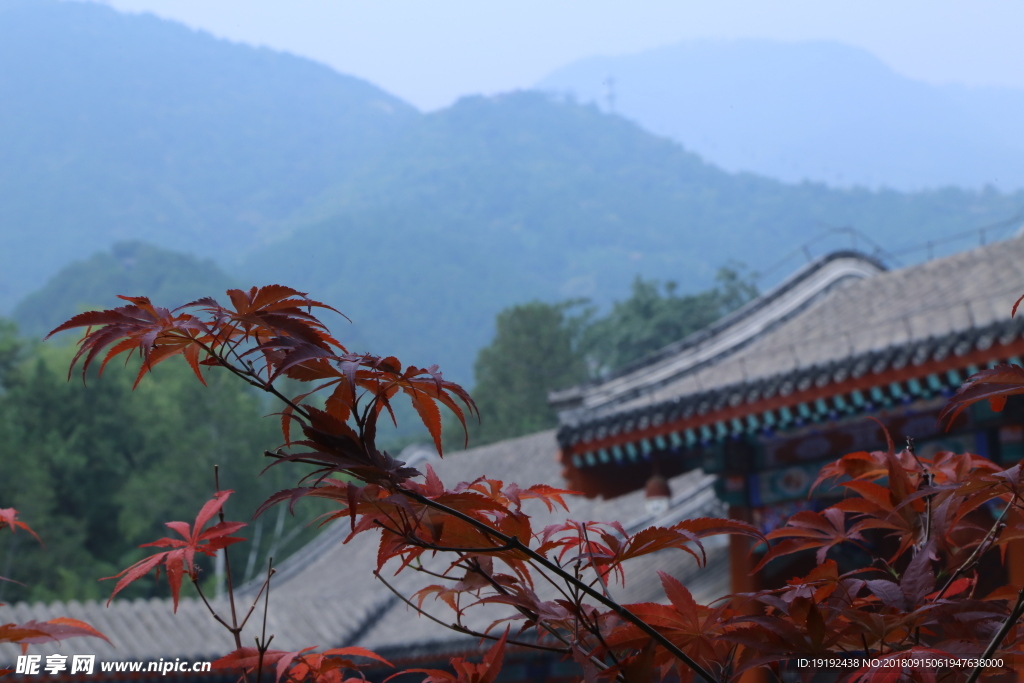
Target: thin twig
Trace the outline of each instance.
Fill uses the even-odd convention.
[[[425,568],[421,562],[418,564],[409,564],[408,567],[413,570],[442,580],[458,582],[461,578],[432,571]],[[457,566],[466,569],[460,563],[461,561],[455,563],[448,568],[450,570]]]
[[[921,459],[917,456],[913,438],[908,436],[906,440],[906,449],[913,457],[922,471],[922,478],[921,483],[925,487],[930,487],[934,480],[934,476]],[[922,541],[915,550],[915,552],[926,545],[930,539],[932,526],[932,499],[935,494],[929,494],[924,497],[925,501],[924,536]]]
[[[253,602],[246,615],[243,619],[240,625],[240,629],[244,629],[256,606],[265,589],[268,589],[269,583],[269,576],[261,585],[260,589],[257,593],[253,600]]]
[[[544,571],[539,568],[534,567],[534,570],[562,595],[566,600],[571,601],[572,599],[560,585],[547,575]]]
[[[590,550],[590,544],[587,529],[587,524],[585,523],[581,525],[585,542],[586,542],[589,556],[591,561],[591,565],[600,581],[604,595],[610,598],[608,587],[600,568],[596,564],[594,554]]]
[[[553,627],[545,623],[537,613],[524,606],[512,604],[512,606],[525,617],[536,624],[538,628],[543,629],[568,647],[571,647],[571,643]],[[487,572],[485,571],[479,563],[470,558],[465,560],[470,568],[488,582],[497,593],[510,598],[511,594]]]
[[[565,637],[554,628],[543,621],[540,616],[527,608],[520,605],[513,605],[518,611],[544,630],[571,649],[572,645]],[[467,560],[477,573],[490,583],[497,592],[503,595],[511,597],[510,593],[481,567],[477,561]],[[584,653],[590,662],[602,670],[607,670],[610,666],[591,653]],[[621,683],[626,683],[622,674],[618,674],[615,679]],[[574,640],[579,643],[578,633]],[[582,653],[584,650],[579,648]]]
[[[266,637],[266,624],[269,605],[270,579],[274,573],[273,564],[273,557],[268,560],[267,578],[264,583],[266,590],[264,597],[264,607],[261,631],[261,635],[257,642],[258,658],[256,683],[261,683],[262,670],[264,661],[264,656],[269,646],[269,641]],[[259,600],[258,594],[254,604]]]
[[[457,518],[468,523],[487,534],[507,544],[512,545],[513,549],[526,555],[534,561],[569,583],[577,586],[591,597],[597,600],[643,632],[702,677],[709,683],[717,683],[716,678],[670,640],[622,605],[606,597],[583,582],[577,580],[546,558],[520,542],[518,538],[509,536],[470,516],[418,493],[401,487],[396,487],[396,491],[416,501]]]
[[[192,581],[200,597],[215,620],[224,626],[228,630],[234,633],[233,627],[217,614],[203,592],[197,579]]]
[[[384,579],[376,570],[373,575],[379,580],[397,597],[407,605],[415,610],[421,615],[446,628],[472,636],[497,641],[499,637],[475,631],[459,624],[449,624],[423,610],[399,592]],[[507,643],[523,647],[535,649],[562,654],[569,654],[570,650],[566,648],[557,648],[544,645],[511,639],[506,639]]]
[[[945,593],[951,586],[955,580],[965,573],[972,567],[976,565],[982,554],[990,548],[995,539],[995,537],[1003,526],[1003,520],[1009,510],[1013,505],[1017,497],[1016,491],[993,524],[986,535],[972,553],[953,573],[937,594],[935,600],[941,599]]]
[[[990,659],[1011,629],[1021,617],[1024,613],[1024,589],[1020,589],[1016,603],[1000,629],[995,635],[983,654],[981,655],[979,664],[972,672],[965,683],[975,683],[984,669],[983,664],[985,660]]]
[[[240,634],[242,629],[238,625],[236,603],[234,594],[232,574],[228,549],[225,547],[220,550],[224,553],[225,565],[225,576],[231,614],[232,631],[235,641],[237,650],[242,648]],[[215,464],[214,469],[216,490],[220,492],[219,475],[219,466]],[[221,524],[225,523],[225,514],[221,505],[219,512],[219,521]]]

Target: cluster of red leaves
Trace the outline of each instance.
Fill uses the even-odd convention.
[[[248,647],[237,650],[213,662],[211,668],[256,673],[258,679],[260,671],[274,669],[276,682],[301,683],[308,681],[322,683],[353,683],[366,681],[361,677],[343,677],[345,670],[358,670],[368,665],[351,659],[355,657],[374,660],[392,668],[390,662],[369,650],[358,647],[331,648],[320,653],[313,653],[314,647],[305,648],[299,651],[263,650]]]
[[[472,663],[461,657],[453,657],[450,662],[454,673],[433,669],[410,669],[391,677],[387,680],[406,673],[422,673],[427,675],[421,683],[493,683],[501,670],[508,633],[507,632],[495,643],[483,657],[481,663]]]
[[[0,643],[12,643],[20,645],[23,653],[30,644],[34,644],[60,641],[68,638],[84,636],[107,639],[104,635],[83,621],[64,617],[60,617],[43,622],[33,620],[22,624],[9,623],[0,625]],[[38,535],[24,522],[17,518],[17,511],[12,508],[0,509],[0,532],[6,527],[15,533],[18,528],[26,531],[39,540]],[[0,669],[0,677],[13,672],[8,669]],[[10,581],[3,576],[0,580]]]
[[[476,405],[458,384],[444,380],[436,365],[425,369],[412,366],[404,368],[396,358],[350,353],[311,312],[315,309],[336,310],[289,287],[271,285],[246,291],[231,289],[227,293],[232,305],[224,307],[212,298],[203,298],[172,310],[155,306],[146,297],[120,297],[132,304],[111,310],[80,313],[49,333],[87,327],[71,367],[82,358],[83,377],[94,360],[103,355],[100,371],[117,355],[139,353],[143,361],[135,384],[159,363],[178,355],[183,356],[199,380],[205,383],[201,366],[223,366],[254,385],[283,399],[282,428],[286,444],[305,449],[283,458],[317,464],[326,472],[346,471],[364,480],[398,483],[418,473],[375,449],[376,424],[383,410],[394,419],[391,401],[401,391],[410,401],[441,451],[441,416],[438,403],[453,411],[465,428],[465,413],[456,398],[473,414]],[[313,385],[312,389],[290,399],[277,392],[274,382],[282,376]],[[317,391],[327,394],[321,408],[303,402]],[[292,422],[298,422],[305,438],[292,443]]]
[[[624,562],[667,549],[680,549],[702,564],[706,555],[700,539],[717,534],[741,533],[763,540],[754,528],[734,520],[688,520],[667,528],[650,528],[630,537],[620,525],[568,522],[535,530],[521,503],[535,498],[551,509],[565,506],[564,491],[545,486],[522,487],[484,478],[447,489],[429,467],[422,482],[412,479],[421,475],[376,447],[376,424],[382,411],[394,418],[392,399],[401,393],[408,398],[441,451],[441,405],[451,410],[465,427],[465,412],[475,413],[475,404],[461,387],[445,380],[435,368],[404,367],[396,358],[350,353],[311,312],[315,309],[335,310],[287,287],[274,285],[247,291],[229,290],[227,307],[207,297],[173,310],[155,306],[145,297],[122,297],[131,304],[116,309],[79,314],[50,333],[85,327],[73,365],[81,360],[84,374],[99,357],[103,367],[117,355],[138,353],[143,358],[137,381],[163,360],[181,355],[202,382],[204,367],[220,366],[281,399],[283,447],[274,454],[278,462],[299,462],[314,466],[314,484],[277,493],[263,507],[308,496],[333,500],[339,509],[325,521],[348,518],[352,536],[369,531],[380,534],[378,571],[389,561],[420,571],[439,553],[452,553],[457,559],[429,572],[446,583],[425,588],[415,599],[436,595],[461,617],[461,605],[508,605],[522,625],[520,630],[578,660],[609,677],[636,665],[636,658],[606,644],[606,635],[630,640],[629,624],[659,641],[665,652],[647,648],[658,662],[681,655],[680,646],[607,596],[609,579],[625,582]],[[178,522],[170,525],[183,539],[163,539],[151,545],[174,548],[146,559],[120,573],[115,592],[157,567],[166,569],[176,601],[182,577],[195,575],[194,553],[211,552],[233,541],[225,524],[200,531],[213,512],[205,509],[192,527]],[[283,376],[311,387],[293,398],[282,395],[274,383]],[[538,572],[548,582],[567,582],[568,588],[551,595],[538,592]],[[293,425],[300,427],[302,438],[293,438]]]
[[[0,509],[0,531],[6,528],[11,530],[14,534],[18,529],[22,529],[32,535],[37,541],[41,542],[37,534],[30,528],[28,524],[18,519],[18,512],[13,508]]]
[[[429,681],[492,681],[498,670],[506,643],[557,652],[579,663],[587,680],[654,680],[674,673],[681,680],[731,680],[756,667],[780,673],[792,659],[815,655],[887,658],[944,653],[978,654],[987,639],[1003,634],[992,651],[1007,655],[1024,650],[1024,630],[1015,626],[1024,595],[1011,607],[1007,592],[975,596],[980,558],[1024,536],[1019,467],[1004,471],[976,456],[943,453],[929,461],[908,450],[850,454],[823,470],[820,481],[835,480],[850,496],[822,512],[800,512],[767,537],[740,521],[700,519],[628,534],[619,524],[567,521],[536,530],[521,503],[530,498],[565,509],[565,491],[543,486],[524,488],[486,478],[447,488],[429,466],[424,476],[376,447],[376,421],[400,392],[410,400],[441,451],[440,405],[451,409],[463,424],[476,407],[462,388],[443,379],[437,369],[404,368],[396,358],[349,353],[312,313],[313,309],[335,310],[285,286],[229,290],[230,307],[205,298],[174,310],[155,307],[145,297],[125,298],[131,306],[79,315],[53,331],[88,326],[75,361],[84,358],[83,373],[104,351],[103,364],[120,354],[138,351],[143,360],[139,379],[165,359],[181,354],[202,382],[202,366],[220,366],[282,400],[282,447],[272,457],[313,466],[312,483],[276,493],[261,508],[310,496],[329,500],[338,507],[323,522],[348,521],[351,537],[368,532],[379,534],[378,573],[390,562],[397,571],[421,571],[439,581],[402,600],[425,614],[424,602],[432,596],[453,612],[455,630],[498,641],[481,665],[454,659],[454,674],[424,669]],[[716,606],[700,605],[677,579],[661,574],[666,602],[621,605],[610,596],[609,583],[625,584],[627,560],[676,548],[702,564],[706,558],[701,540],[715,534],[741,534],[770,544],[759,566],[792,553],[816,552],[817,568],[780,589],[736,596]],[[164,539],[153,545],[172,548],[121,572],[117,590],[156,567],[166,567],[175,595],[184,572],[194,576],[193,556],[234,542],[226,525],[200,531],[213,514],[200,513],[195,525],[172,526],[185,540]],[[274,665],[280,678],[337,683],[355,651],[285,652],[239,647],[221,665],[247,669]],[[976,378],[953,399],[949,415],[973,401],[1024,392],[1024,372],[1017,368]],[[844,680],[940,680],[934,671],[878,667],[849,672]],[[873,558],[874,564],[843,573],[829,552],[850,545]],[[511,609],[486,627],[469,627],[463,617],[488,605]],[[284,376],[311,388],[289,399],[274,384]],[[520,628],[497,638],[491,631],[513,620]],[[881,557],[876,550],[881,541],[894,549]],[[291,438],[297,424],[303,437]],[[444,625],[453,621],[428,615]]]
[[[198,580],[199,570],[195,563],[196,552],[212,557],[221,549],[246,539],[229,535],[247,525],[243,523],[221,521],[202,532],[203,527],[219,512],[233,491],[227,490],[218,492],[200,510],[193,525],[183,522],[169,522],[165,525],[180,535],[181,539],[163,538],[139,547],[169,547],[174,549],[153,555],[138,562],[115,575],[104,579],[119,579],[109,599],[108,604],[125,587],[146,575],[156,567],[158,577],[161,566],[165,569],[172,596],[175,612],[178,606],[182,577],[187,574],[193,582]]]
[[[800,511],[767,537],[781,540],[766,552],[759,566],[779,557],[802,551],[815,551],[818,566],[808,575],[790,580],[785,588],[745,596],[763,606],[763,615],[742,618],[751,625],[730,637],[761,653],[760,663],[777,664],[791,658],[849,653],[870,657],[933,658],[979,656],[1014,610],[1007,602],[1017,598],[1017,588],[998,590],[986,596],[976,595],[978,565],[985,554],[997,549],[1004,555],[1008,544],[1024,536],[1024,509],[1021,504],[1021,465],[1005,470],[976,455],[940,452],[932,459],[918,457],[911,449],[896,453],[890,440],[887,451],[852,453],[823,468],[816,485],[827,480],[853,494],[821,512]],[[837,562],[825,558],[830,548],[846,544],[858,547],[874,564],[840,574]],[[966,672],[953,669],[938,672],[932,667],[920,670],[896,669],[903,681],[955,680]],[[1014,627],[994,652],[1011,664],[1024,649],[1024,630]],[[841,680],[876,680],[872,667],[864,667]],[[883,543],[895,550],[881,556],[874,550]],[[882,663],[880,669],[892,674],[893,666]],[[993,522],[991,510],[999,510]]]
[[[445,583],[427,585],[410,598],[419,610],[430,596],[450,607],[460,629],[468,609],[490,604],[509,605],[516,612],[495,621],[483,633],[508,620],[522,621],[518,637],[529,631],[550,647],[560,645],[587,668],[594,668],[593,659],[628,653],[616,664],[607,664],[601,671],[607,678],[636,666],[628,652],[638,637],[651,640],[617,612],[598,601],[603,593],[571,598],[566,593],[545,595],[541,588],[551,588],[547,581],[537,585],[538,573],[549,580],[566,571],[593,591],[606,590],[610,578],[625,584],[625,561],[669,549],[683,550],[703,565],[705,555],[701,539],[712,535],[738,533],[764,540],[754,528],[739,521],[706,518],[686,520],[667,528],[650,527],[630,536],[619,524],[567,521],[533,531],[530,517],[521,508],[522,500],[536,498],[552,509],[556,505],[568,509],[562,497],[570,492],[539,485],[525,489],[485,477],[447,490],[429,465],[423,483],[408,481],[403,484],[408,495],[398,495],[389,487],[324,479],[313,486],[281,491],[266,502],[260,511],[276,503],[312,496],[332,500],[339,508],[324,520],[348,519],[351,531],[347,540],[365,531],[379,531],[378,572],[390,561],[397,560],[396,573],[405,569],[426,570],[424,563],[437,552],[455,552],[457,559],[427,573]],[[698,661],[709,660],[709,646],[717,656],[734,646],[721,642],[710,645],[721,634],[720,618],[733,613],[725,609],[697,607],[683,585],[666,575],[662,578],[672,605],[645,604],[625,606],[661,632],[668,641]],[[652,662],[668,670],[678,663],[667,649],[649,646]],[[693,673],[684,662],[677,668],[685,678]],[[574,634],[571,643],[565,645],[566,634]]]

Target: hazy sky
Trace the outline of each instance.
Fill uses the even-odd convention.
[[[552,70],[578,58],[601,54],[628,53],[688,39],[753,37],[785,40],[834,39],[867,49],[904,74],[929,81],[1024,86],[1024,44],[1019,35],[1024,22],[1024,4],[1010,0],[846,0],[842,2],[817,0],[642,0],[634,3],[621,0],[220,0],[97,0],[126,11],[148,11],[230,39],[274,48],[306,56],[368,80],[427,110],[445,105],[462,95],[529,87]]]

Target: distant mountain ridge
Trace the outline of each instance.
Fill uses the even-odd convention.
[[[890,187],[906,190],[955,185],[977,188],[989,184],[1006,189],[1024,188],[1024,140],[1019,133],[1019,123],[1024,117],[1024,90],[931,85],[899,75],[865,50],[831,42],[779,42],[751,40],[690,41],[634,54],[583,59],[553,72],[538,84],[539,89],[572,93],[580,100],[608,107],[609,79],[614,79],[614,110],[658,134],[672,138],[716,165],[732,171],[749,171],[791,182],[818,181],[840,186]]]
[[[50,0],[0,1],[0,204],[0,309],[6,309],[64,264],[123,239],[139,239],[231,262],[233,256],[282,233],[282,225],[311,196],[336,182],[375,154],[380,143],[419,115],[413,107],[369,84],[305,59],[228,42],[149,15],[126,15],[96,4]]]
[[[677,281],[684,292],[707,287],[718,267],[733,259],[762,270],[828,225],[854,225],[883,246],[921,242],[1013,216],[1024,207],[1024,192],[1006,194],[949,189],[918,193],[834,189],[818,184],[787,185],[758,175],[725,173],[669,140],[652,135],[628,120],[535,92],[519,92],[490,97],[465,98],[447,109],[425,115],[397,135],[383,154],[319,200],[322,217],[275,244],[254,250],[235,272],[291,283],[335,304],[355,321],[353,331],[368,347],[419,364],[438,362],[459,381],[470,382],[473,356],[493,335],[494,317],[503,307],[533,299],[554,300],[584,296],[601,305],[625,297],[634,275]]]
[[[220,296],[224,274],[243,287],[278,282],[299,288],[351,315],[355,325],[339,325],[338,334],[354,349],[391,354],[416,365],[439,363],[450,378],[470,385],[473,356],[491,339],[495,315],[504,307],[534,298],[550,301],[585,296],[602,306],[625,295],[634,276],[676,280],[684,293],[708,286],[717,267],[734,258],[761,270],[827,225],[853,225],[884,245],[918,242],[1014,216],[1024,207],[1024,192],[946,190],[916,193],[834,189],[818,183],[788,184],[753,174],[724,172],[678,144],[595,107],[532,91],[464,99],[447,109],[425,115],[369,84],[297,57],[232,44],[150,16],[123,15],[91,3],[0,0],[0,103],[0,148],[0,313],[53,277],[45,291],[16,311],[28,329],[44,332],[46,321],[30,321],[25,311],[43,306],[72,314],[85,305],[115,305],[114,293],[154,294],[172,306],[193,295],[162,287],[182,277]],[[192,265],[174,266],[181,254],[153,259],[149,280],[123,279],[105,251],[128,239],[188,254]],[[115,291],[130,286],[154,291]]]
[[[234,280],[209,259],[202,260],[192,256],[136,241],[116,243],[110,250],[96,253],[85,259],[75,261],[65,266],[40,289],[27,296],[16,308],[12,315],[21,333],[41,337],[79,312],[127,305],[116,296],[149,296],[155,305],[177,306],[204,296],[222,297],[225,290],[236,285]]]

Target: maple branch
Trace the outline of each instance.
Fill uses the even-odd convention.
[[[262,671],[265,653],[269,648],[270,641],[273,639],[273,634],[269,640],[266,637],[266,624],[269,605],[270,581],[274,573],[273,564],[273,558],[269,558],[268,565],[267,576],[261,589],[266,588],[266,593],[264,597],[264,606],[261,633],[261,637],[256,640],[257,649],[259,653],[257,668],[257,674],[256,683],[261,683]],[[259,600],[259,593],[253,603],[253,608]],[[249,614],[243,622],[243,627],[249,616]],[[253,611],[250,609],[250,616]]]
[[[538,627],[543,629],[568,647],[572,645],[554,628],[544,623],[539,614],[538,614],[526,607],[515,604],[515,609],[528,619],[534,622]],[[487,572],[483,568],[478,561],[471,558],[462,558],[461,553],[460,556],[467,564],[467,568],[478,574],[488,582],[497,593],[510,598],[511,594]]]
[[[603,647],[605,651],[612,660],[615,666],[622,664],[618,657],[606,641],[600,629],[599,615],[598,617],[596,608],[594,611],[593,627],[588,626],[586,618],[583,619],[584,627],[594,634]],[[585,611],[581,607],[581,613],[585,616]]]
[[[575,607],[575,613],[573,638],[578,642],[580,641],[579,632],[580,624],[581,620],[579,614],[582,609],[582,599],[581,594],[577,586],[573,584],[572,591],[574,596],[572,602]],[[581,580],[580,563],[578,558],[574,565],[573,570],[574,576],[577,580]]]
[[[718,683],[714,676],[662,634],[634,614],[626,607],[603,595],[585,583],[576,579],[547,558],[521,543],[518,538],[507,535],[474,518],[459,511],[406,488],[395,487],[398,492],[416,501],[457,518],[510,546],[512,550],[521,552],[571,585],[576,585],[590,596],[615,612],[622,618],[635,626],[685,664],[709,683]]]
[[[233,632],[232,626],[226,622],[223,618],[218,615],[207,599],[200,586],[198,579],[193,579],[193,583],[200,597],[215,620],[224,626],[228,630]]]
[[[250,607],[239,628],[243,630],[248,620],[251,616],[265,589],[267,590],[267,594],[269,597],[269,583],[270,577],[276,571],[271,569],[256,595],[251,606]]]
[[[413,537],[402,536],[404,540],[411,545],[422,548],[442,552],[468,553],[477,554],[483,554],[497,552],[505,552],[516,549],[520,546],[508,544],[502,546],[471,548],[442,546],[422,541]]]
[[[577,586],[590,596],[613,611],[666,649],[695,673],[710,683],[718,683],[717,679],[674,643],[645,622],[626,607],[603,595],[585,583],[574,578],[562,568],[547,558],[521,543],[517,538],[508,536],[489,525],[444,504],[438,503],[407,488],[395,486],[396,492],[435,510],[451,515],[473,526],[487,535],[500,541],[511,550],[520,552],[547,569],[569,585]],[[322,464],[302,458],[298,458],[290,462],[318,465]],[[264,450],[263,456],[280,460],[283,456]]]
[[[417,565],[408,565],[411,569],[434,577],[440,579],[450,581],[458,581],[459,578],[431,571],[422,566],[421,562]],[[572,597],[556,582],[550,578],[547,574],[538,568],[534,567],[533,570],[543,578],[568,601],[572,602]],[[453,568],[458,567],[471,572],[472,568],[461,563],[468,560],[460,556],[460,559],[450,565],[449,571]]]
[[[1005,527],[1003,521],[1007,513],[1015,503],[1018,495],[1015,491],[1010,500],[996,519],[986,535],[972,553],[953,573],[937,594],[934,600],[939,600],[951,586],[953,582],[976,565],[983,553],[990,549],[1001,529]]]
[[[418,558],[415,560],[418,564],[409,564],[408,567],[413,570],[442,580],[458,582],[456,581],[460,580],[456,577],[432,571],[425,568],[422,564],[421,560]],[[461,567],[461,560],[460,560],[449,567],[449,571],[455,567]]]
[[[238,624],[236,605],[234,594],[232,574],[228,550],[226,546],[220,550],[224,553],[225,563],[225,575],[231,613],[232,626],[230,629],[234,637],[237,650],[242,648],[240,635],[241,629]],[[216,491],[220,492],[219,477],[219,465],[214,465],[214,471]],[[221,506],[218,512],[218,519],[221,524],[225,523],[226,519],[223,510],[223,506]]]
[[[981,661],[968,678],[966,683],[976,683],[984,668],[982,664],[985,660],[990,659],[1011,629],[1024,614],[1024,589],[1020,589],[1017,600],[1009,615],[993,638],[984,652],[980,657]]]
[[[906,439],[906,449],[916,461],[922,472],[922,478],[917,490],[931,486],[934,480],[934,476],[916,453],[913,437],[908,436]],[[924,536],[922,543],[917,545],[917,550],[926,545],[930,539],[932,527],[932,499],[935,494],[929,494],[924,496],[925,504],[925,513],[923,526]]]
[[[286,396],[277,390],[269,379],[266,381],[244,363],[233,347],[229,347],[239,361],[246,370],[241,371],[234,365],[207,345],[197,340],[197,344],[212,357],[216,359],[219,364],[249,384],[274,396],[308,420],[310,417],[308,413]]]
[[[604,595],[610,598],[610,595],[607,584],[599,566],[597,566],[593,552],[592,551],[587,553],[590,558],[590,562],[601,584]],[[589,550],[591,546],[587,529],[587,524],[582,524],[582,530],[584,539]],[[621,575],[622,581],[623,583],[625,581],[624,574]],[[612,571],[610,567],[608,571]]]
[[[253,373],[240,371],[222,356],[218,354],[211,348],[197,340],[196,343],[202,348],[212,357],[216,359],[218,363],[249,384],[260,389],[266,390],[266,386],[258,376],[256,380],[251,379]]]
[[[516,609],[539,627],[546,631],[569,648],[570,653],[573,644],[554,628],[544,622],[540,615],[521,605],[513,605]],[[489,583],[499,593],[506,596],[510,596],[509,592],[500,584],[474,560],[467,559],[469,566]],[[602,670],[610,668],[607,664],[591,653],[584,653],[593,664]],[[615,680],[626,683],[622,674],[617,674]],[[574,640],[578,643],[579,639],[577,634]],[[581,652],[584,650],[577,645]]]
[[[591,623],[587,618],[586,611],[583,604],[578,590],[573,590],[575,598],[569,601],[574,603],[576,607],[576,616],[577,630],[580,623],[582,623],[583,627],[597,638],[598,642],[603,646],[605,651],[612,660],[615,666],[619,666],[621,663],[619,659],[608,645],[603,636],[600,630],[600,624],[599,617],[595,617]],[[589,547],[589,538],[587,537],[586,524],[582,525],[584,537]],[[610,595],[602,578],[602,585],[606,596]],[[574,572],[579,576],[579,562],[574,568]],[[595,566],[595,570],[600,578],[600,569]],[[591,561],[593,565],[593,556],[591,552]],[[577,642],[579,639],[578,632],[576,636]],[[597,614],[596,608],[593,614]]]
[[[379,580],[400,600],[426,618],[448,629],[468,635],[495,641],[501,640],[500,637],[475,631],[459,624],[449,624],[423,610],[408,599],[387,582],[378,572],[374,571],[374,576]],[[562,654],[571,654],[569,648],[557,648],[529,642],[510,639],[506,639],[507,643],[523,647]]]
[[[559,584],[549,577],[544,571],[534,567],[534,570],[561,594],[567,601],[571,601],[572,599]]]
[[[495,552],[504,552],[515,549],[515,546],[509,545],[472,548],[442,546],[422,540],[405,532],[401,532],[396,529],[390,527],[379,519],[374,521],[375,524],[401,538],[408,544],[417,547],[440,552],[468,553],[481,554]]]

